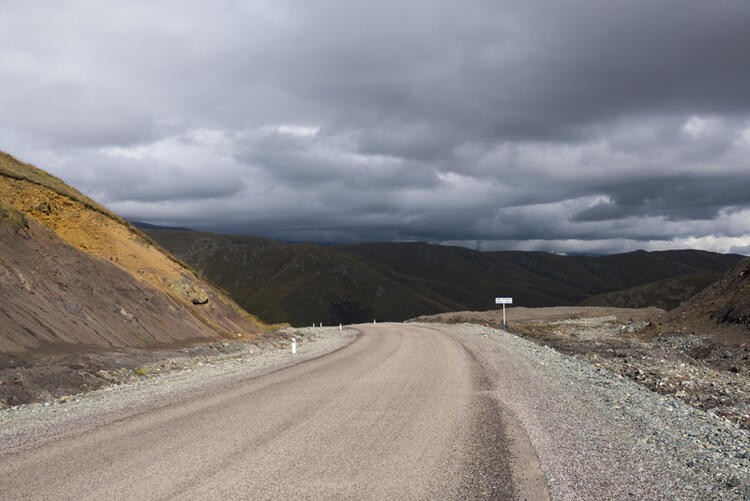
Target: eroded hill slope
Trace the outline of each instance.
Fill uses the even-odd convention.
[[[666,320],[675,325],[691,325],[695,328],[709,328],[719,326],[724,326],[743,336],[746,341],[750,340],[750,258],[745,258],[725,273],[722,277],[675,309],[669,312]]]
[[[195,340],[223,337],[253,336],[261,332],[262,325],[230,300],[227,296],[155,245],[132,226],[65,183],[43,171],[0,153],[0,245],[0,351],[6,358],[38,350],[132,347],[153,347],[180,344]]]

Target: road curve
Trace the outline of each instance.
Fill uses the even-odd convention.
[[[435,329],[397,324],[361,325],[358,340],[335,353],[259,377],[228,385],[208,396],[187,398],[110,424],[9,454],[0,452],[0,496],[4,499],[148,499],[181,498],[276,499],[302,498],[435,499],[506,499],[547,497],[545,485],[535,485],[532,494],[516,481],[511,455],[519,459],[507,421],[493,400],[480,365],[460,341]],[[519,458],[528,465],[530,458]]]

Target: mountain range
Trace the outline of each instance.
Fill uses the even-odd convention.
[[[546,253],[513,251],[481,252],[465,248],[419,243],[368,243],[353,245],[319,245],[311,243],[290,243],[255,237],[222,235],[193,231],[158,229],[152,227],[143,231],[167,250],[196,269],[198,273],[229,292],[239,304],[268,322],[289,322],[294,325],[353,323],[377,320],[399,321],[421,315],[449,311],[494,309],[494,296],[513,296],[514,304],[532,307],[586,304],[631,307],[654,306],[670,309],[710,284],[743,258],[739,255],[690,250],[648,252],[642,251],[606,256],[565,256]]]

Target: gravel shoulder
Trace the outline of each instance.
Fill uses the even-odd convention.
[[[73,428],[77,434],[83,430],[98,427],[184,399],[210,394],[214,389],[235,381],[246,380],[331,353],[352,343],[357,335],[356,329],[322,328],[289,328],[276,332],[274,336],[248,343],[221,343],[218,348],[212,345],[197,345],[168,357],[160,357],[156,360],[144,361],[136,368],[99,372],[99,377],[108,381],[107,385],[96,390],[75,395],[68,395],[44,401],[0,409],[0,449],[7,452],[42,443],[65,436]],[[291,338],[296,337],[297,354],[291,355]]]
[[[654,308],[632,309],[593,307],[513,308],[508,309],[509,330],[536,343],[552,347],[563,353],[585,359],[593,364],[638,383],[662,395],[672,397],[711,413],[718,415],[745,429],[750,431],[750,331],[743,332],[716,325],[702,329],[692,325],[676,330],[673,324],[663,322],[664,311]],[[445,323],[474,323],[501,329],[502,321],[501,311],[492,310],[484,312],[455,312],[417,318],[418,321]]]
[[[750,436],[747,431],[723,418],[696,408],[668,395],[661,395],[581,358],[563,354],[551,348],[500,330],[474,324],[419,324],[454,336],[477,356],[494,381],[492,392],[502,408],[521,424],[540,462],[554,499],[750,499]]]

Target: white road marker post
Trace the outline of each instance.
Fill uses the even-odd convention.
[[[505,305],[508,304],[513,304],[513,300],[512,297],[496,297],[495,300],[495,304],[502,304],[503,312],[503,329],[506,333],[507,331],[506,314],[505,309]]]
[[[292,341],[291,350],[292,354],[296,354],[296,337],[292,337]]]
[[[342,325],[340,322],[339,329],[341,332],[342,330]]]

